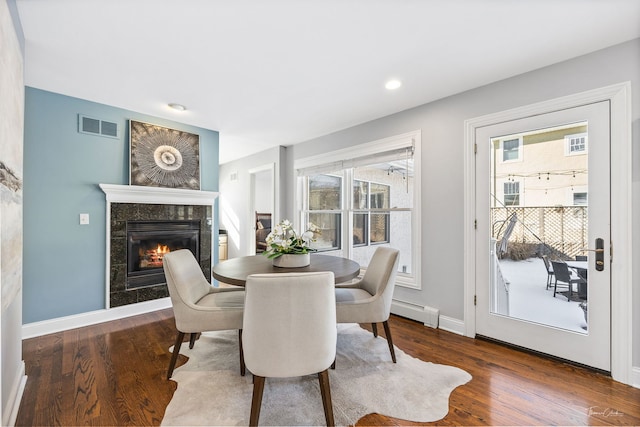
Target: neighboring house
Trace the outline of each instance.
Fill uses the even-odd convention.
[[[492,139],[493,151],[492,159],[493,193],[492,207],[586,206],[588,199],[587,181],[588,173],[588,140],[586,123],[555,129],[547,129]]]
[[[586,122],[564,126],[493,138],[491,163],[492,183],[491,217],[493,238],[504,239],[503,231],[507,222],[515,214],[516,225],[509,237],[510,241],[530,244],[529,255],[554,252],[570,258],[583,254],[582,249],[588,245],[587,209],[588,199],[588,135]]]

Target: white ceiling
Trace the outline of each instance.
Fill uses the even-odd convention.
[[[278,145],[290,145],[606,47],[640,37],[640,0],[16,0],[26,42],[25,85],[220,131],[220,163],[224,163]],[[401,79],[403,86],[392,93],[383,86],[390,78]],[[180,113],[166,107],[170,101],[187,105],[188,111]]]

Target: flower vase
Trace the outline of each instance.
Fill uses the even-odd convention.
[[[272,260],[273,266],[277,267],[286,268],[295,268],[308,266],[310,263],[310,253],[304,254],[284,254]]]

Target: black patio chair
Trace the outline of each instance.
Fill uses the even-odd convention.
[[[572,277],[568,267],[566,263],[561,262],[551,261],[551,263],[555,277],[554,288],[554,297],[556,296],[559,281],[565,283],[559,286],[566,286],[568,289],[568,301],[571,301],[573,296],[573,284],[584,284],[588,283],[581,277]]]
[[[547,279],[546,289],[548,290],[551,285],[553,277],[554,277],[554,271],[546,255],[543,255],[542,258],[543,261],[548,274]]]

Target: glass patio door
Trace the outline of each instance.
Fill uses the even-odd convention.
[[[476,213],[478,220],[476,256],[476,333],[481,335],[604,370],[610,371],[610,219],[609,102],[601,102],[483,127],[476,129]]]

